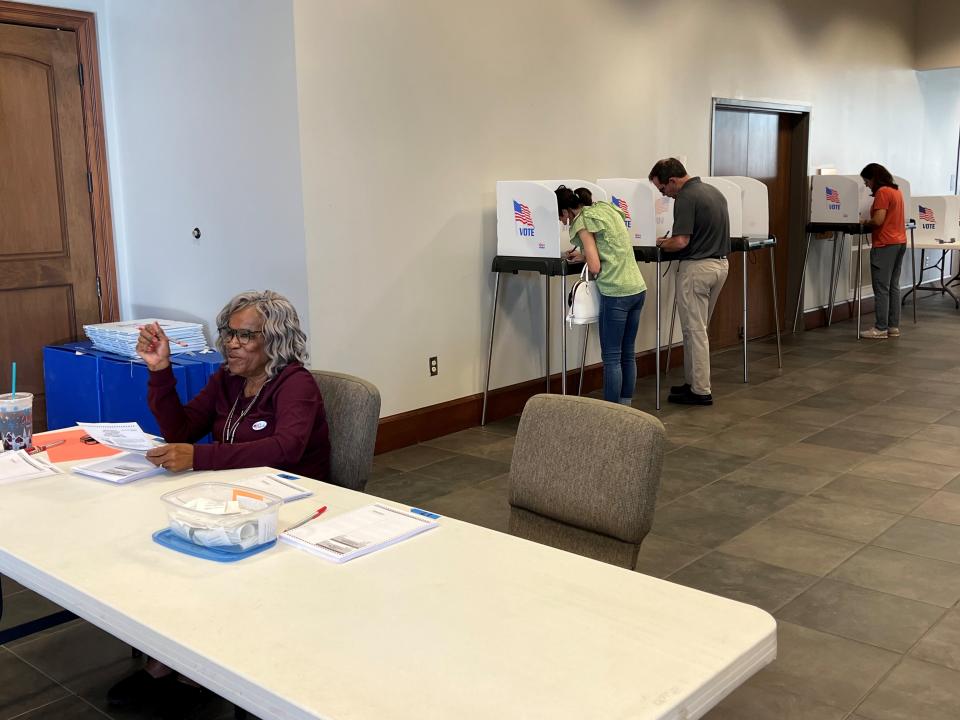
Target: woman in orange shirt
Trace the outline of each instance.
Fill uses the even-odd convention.
[[[872,281],[876,311],[875,327],[862,333],[863,338],[882,339],[901,336],[899,326],[901,305],[900,284],[900,272],[906,248],[905,216],[903,196],[889,171],[879,163],[870,163],[864,167],[860,174],[867,188],[871,190],[874,198],[869,222],[864,224],[871,229],[871,249],[870,254]]]

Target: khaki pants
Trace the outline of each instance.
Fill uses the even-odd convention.
[[[710,377],[710,354],[708,334],[708,325],[718,297],[727,277],[729,268],[727,259],[681,260],[677,276],[677,304],[684,345],[684,370],[685,382],[690,384],[692,392],[702,395],[711,394]]]

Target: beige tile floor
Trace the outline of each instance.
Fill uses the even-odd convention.
[[[636,570],[763,607],[779,620],[779,658],[707,714],[710,720],[954,720],[960,717],[960,315],[951,304],[934,298],[922,300],[920,324],[914,326],[906,312],[901,339],[857,342],[850,322],[785,338],[784,370],[778,370],[772,339],[751,344],[751,384],[743,385],[737,350],[714,355],[714,406],[707,409],[666,406],[659,414],[667,429],[669,444],[653,530],[644,543]],[[506,530],[508,474],[517,417],[378,456],[368,492],[499,530]],[[138,665],[124,645],[81,620],[0,649],[0,718],[88,720],[107,716],[105,689]],[[49,611],[52,604],[7,580],[2,584],[7,608],[0,628]],[[634,406],[654,413],[652,378],[641,379]],[[230,705],[214,698],[194,718],[233,717]],[[109,713],[116,718],[153,718],[155,713]]]

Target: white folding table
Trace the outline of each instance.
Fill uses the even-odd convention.
[[[159,495],[200,481],[222,481],[267,471],[262,469],[159,476],[121,487],[71,475],[0,486],[0,571],[261,718],[393,719],[568,718],[694,719],[699,717],[776,655],[775,620],[757,608],[447,518],[435,530],[340,566],[284,544],[234,564],[222,564],[178,554],[153,542],[150,535],[167,524]],[[327,504],[329,517],[375,501],[372,496],[307,480],[316,495],[281,508],[282,527]]]

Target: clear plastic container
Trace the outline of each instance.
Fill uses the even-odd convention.
[[[161,498],[166,508],[171,532],[181,538],[200,546],[214,548],[219,551],[241,553],[275,540],[277,536],[278,515],[282,500],[275,495],[225,483],[208,482],[194,485],[164,494]]]

